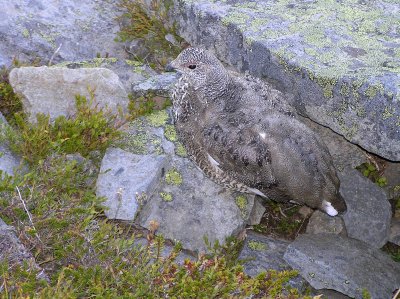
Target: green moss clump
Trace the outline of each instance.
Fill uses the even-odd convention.
[[[22,102],[20,97],[16,94],[14,92],[9,82],[8,76],[9,74],[9,70],[5,68],[1,68],[0,71],[0,110],[4,116],[9,122],[13,123],[13,118],[15,113],[22,111]]]
[[[241,215],[244,218],[246,218],[248,215],[247,207],[248,203],[247,197],[244,195],[240,195],[235,198],[235,202],[239,209],[240,209]]]
[[[256,251],[263,251],[267,249],[267,245],[257,241],[249,241],[248,244],[248,246],[251,250]]]
[[[173,199],[173,197],[171,193],[164,192],[160,192],[160,195],[163,200],[167,202],[171,202]]]
[[[165,180],[167,184],[172,185],[177,185],[175,186],[181,185],[183,181],[182,178],[181,174],[178,172],[176,168],[170,168],[172,169],[168,170],[165,176]]]

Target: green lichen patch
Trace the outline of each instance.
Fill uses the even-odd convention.
[[[267,249],[267,245],[263,243],[257,241],[253,241],[253,240],[248,242],[248,246],[251,250],[256,251],[265,251]]]
[[[174,185],[176,186],[181,185],[183,181],[182,176],[176,168],[172,168],[168,170],[165,176],[165,182],[170,185]]]
[[[163,201],[170,202],[173,200],[173,197],[171,193],[165,192],[160,192],[160,197],[161,197]]]
[[[248,215],[248,208],[247,210],[248,204],[248,200],[246,196],[244,195],[239,195],[235,197],[235,202],[239,209],[241,213],[242,218],[246,218]]]
[[[168,140],[172,142],[176,142],[177,140],[177,133],[175,129],[174,125],[165,125],[164,130],[164,135],[167,139]]]
[[[187,152],[182,143],[178,141],[175,144],[175,154],[181,157],[187,157]]]
[[[166,125],[169,118],[168,113],[165,111],[167,110],[159,110],[161,111],[157,111],[147,116],[146,118],[150,125],[156,127],[164,126]]]

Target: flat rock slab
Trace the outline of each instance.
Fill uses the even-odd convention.
[[[336,217],[332,217],[318,210],[313,213],[313,214],[310,218],[306,230],[306,232],[311,234],[326,233],[338,234],[343,233],[341,234],[346,234],[346,230],[342,218],[338,216]]]
[[[364,241],[372,247],[379,248],[383,246],[388,240],[390,232],[390,225],[392,213],[390,203],[384,190],[365,177],[359,171],[352,169],[347,169],[342,172],[337,172],[341,183],[339,192],[345,200],[347,205],[347,211],[343,216],[348,235],[349,237]]]
[[[114,41],[119,28],[116,18],[121,12],[117,5],[120,1],[114,0],[103,1],[93,0],[82,1],[74,0],[65,0],[61,1],[55,0],[17,0],[13,1],[2,1],[0,13],[0,65],[10,65],[14,58],[31,61],[37,58],[46,65],[59,47],[59,50],[54,57],[53,62],[63,61],[67,60],[72,61],[92,58],[98,56],[123,57],[125,53],[122,47]]]
[[[265,271],[272,270],[282,271],[285,270],[292,270],[292,269],[283,258],[283,256],[290,242],[271,238],[263,235],[258,234],[252,231],[248,231],[246,239],[242,250],[238,258],[240,260],[244,260],[244,272],[248,275],[253,277]],[[290,286],[301,291],[305,289],[306,283],[299,275],[288,282]]]
[[[400,133],[399,129],[400,109],[400,35],[398,19],[400,4],[395,1],[384,0],[374,1],[306,1],[296,2],[264,0],[249,1],[239,0],[234,1],[218,0],[174,0],[174,5],[170,11],[170,16],[177,23],[179,34],[192,45],[204,47],[216,53],[219,58],[241,71],[247,71],[274,84],[282,91],[295,94],[292,104],[299,112],[343,135],[349,140],[372,152],[391,160],[400,161]]]
[[[142,197],[151,195],[157,187],[158,182],[161,180],[162,174],[167,163],[166,155],[136,155],[117,148],[108,148],[102,162],[96,185],[96,193],[99,197],[103,196],[107,198],[103,205],[108,208],[105,212],[106,216],[110,219],[133,220],[140,205],[145,198]]]
[[[332,234],[319,234],[315,235],[305,234],[299,236],[295,241],[288,246],[284,256],[285,261],[293,268],[299,270],[302,276],[316,289],[322,289],[324,288],[336,290],[353,298],[365,298],[362,294],[363,289],[368,290],[372,298],[392,298],[392,292],[399,288],[400,278],[400,264],[393,261],[389,256],[377,249],[375,249],[360,241]]]
[[[23,67],[21,68],[15,68],[10,72],[9,79],[14,91],[22,96],[23,107],[25,112],[29,114],[29,121],[35,122],[37,113],[49,114],[52,120],[61,115],[67,115],[72,114],[76,111],[75,104],[75,96],[79,95],[86,96],[90,101],[90,90],[93,91],[95,104],[97,104],[101,107],[107,107],[112,111],[117,112],[119,108],[127,110],[129,99],[124,87],[115,73],[110,70],[103,68],[91,68],[71,69],[60,67]]]

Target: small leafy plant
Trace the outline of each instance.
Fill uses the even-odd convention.
[[[364,163],[362,164],[355,169],[357,169],[366,177],[368,178],[378,185],[378,186],[383,187],[387,185],[387,179],[381,175],[381,174],[373,164],[369,163]]]

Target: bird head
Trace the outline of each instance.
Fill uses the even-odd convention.
[[[227,76],[224,66],[221,63],[213,54],[206,50],[198,48],[187,48],[180,53],[175,60],[168,64],[168,68],[178,71],[195,90],[199,89],[206,86],[210,87],[216,84],[221,84]]]

